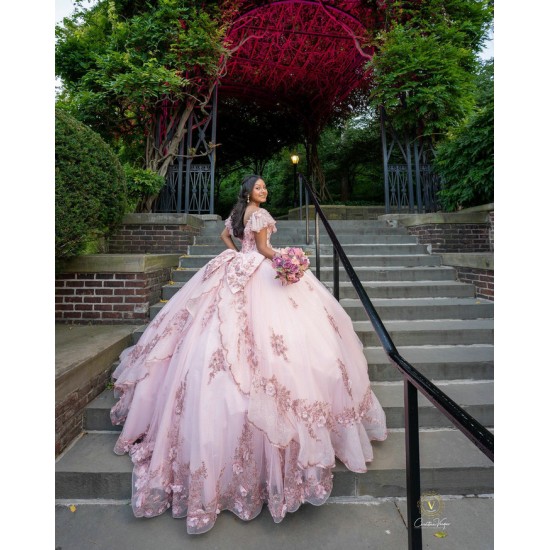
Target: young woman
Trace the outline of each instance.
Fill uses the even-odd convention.
[[[111,412],[112,422],[125,425],[114,449],[117,454],[129,453],[134,464],[132,504],[135,516],[153,517],[171,508],[173,517],[187,517],[187,531],[193,535],[211,530],[221,510],[229,510],[245,521],[257,516],[266,502],[276,523],[305,502],[320,505],[326,501],[332,489],[332,471],[337,457],[351,471],[366,472],[366,463],[373,460],[372,440],[384,440],[387,436],[385,414],[372,391],[362,345],[346,312],[309,270],[296,284],[281,285],[270,262],[278,252],[270,244],[270,235],[276,231],[276,222],[262,206],[268,195],[265,183],[259,176],[250,176],[243,181],[238,200],[220,236],[228,248],[202,268],[166,305],[147,328],[137,345],[125,350],[114,373],[117,402]],[[241,251],[236,248],[234,238],[241,240]]]

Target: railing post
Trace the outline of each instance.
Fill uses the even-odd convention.
[[[422,192],[423,188],[423,181],[421,175],[419,154],[417,138],[413,142],[415,161],[416,186],[417,194],[417,211],[419,214],[422,213],[424,205],[423,204]],[[426,212],[428,209],[426,206]]]
[[[409,212],[414,212],[415,203],[413,186],[412,167],[411,151],[410,150],[411,147],[408,134],[405,138],[406,155],[407,169],[408,192],[409,202]]]
[[[384,181],[385,210],[386,214],[390,213],[390,192],[389,188],[388,159],[386,138],[385,115],[384,107],[380,105],[380,119],[381,129],[382,145],[383,159]]]
[[[316,257],[316,276],[318,280],[321,280],[320,273],[320,246],[319,223],[319,214],[316,209],[315,218],[315,247],[316,253],[315,251]]]
[[[310,244],[309,231],[309,191],[307,186],[303,187],[302,174],[298,174],[298,179],[300,183],[300,201],[302,200],[302,187],[305,191],[306,207],[306,244]],[[302,206],[300,202],[300,212],[302,211]]]
[[[405,379],[404,384],[405,435],[406,461],[407,505],[408,550],[422,550],[422,539],[421,514],[419,506],[420,498],[420,471],[419,438],[418,397],[418,393],[416,387],[409,381]]]
[[[309,221],[309,191],[306,187],[305,192],[305,205],[306,213],[305,211],[306,221],[306,244],[309,245],[310,243]],[[302,185],[302,180],[300,174],[300,185]]]
[[[335,299],[339,301],[339,257],[335,246],[333,246],[333,295]]]
[[[301,175],[300,174],[299,183],[299,203],[300,221],[302,221],[302,188],[303,188]],[[307,202],[307,188],[306,190],[306,204]],[[294,170],[296,170],[296,165],[294,165]]]

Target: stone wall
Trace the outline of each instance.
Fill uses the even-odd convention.
[[[113,254],[162,253],[185,253],[187,245],[192,245],[194,236],[199,234],[203,223],[199,217],[186,214],[127,214],[122,221],[122,225],[109,239],[107,245],[108,252]]]
[[[179,259],[178,254],[136,255],[99,254],[78,257],[66,265],[63,271],[56,278],[55,313],[57,322],[86,323],[113,323],[140,324],[149,320],[149,307],[160,300],[162,287],[170,280],[172,268],[177,267]]]

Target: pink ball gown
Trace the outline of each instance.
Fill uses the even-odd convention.
[[[210,261],[165,305],[134,346],[125,350],[114,373],[117,404],[110,410],[113,424],[125,424],[114,449],[117,454],[129,453],[133,463],[132,508],[137,517],[155,517],[170,508],[174,518],[186,517],[189,534],[201,534],[212,528],[221,510],[229,510],[245,521],[257,516],[266,502],[276,523],[305,502],[321,506],[330,495],[336,457],[351,471],[366,472],[366,463],[373,460],[372,440],[384,440],[387,436],[385,414],[371,388],[363,347],[353,328],[351,319],[326,288],[308,270],[299,282],[283,287],[269,261],[256,250],[254,233],[268,227],[268,238],[276,229],[275,221],[264,208],[253,213],[245,227],[241,252],[228,249]],[[225,224],[231,232],[230,219]]]

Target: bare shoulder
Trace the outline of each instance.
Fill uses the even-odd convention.
[[[245,213],[243,217],[243,223],[246,227],[246,225],[251,216],[256,212],[260,210],[261,210],[261,208],[254,205],[250,205],[252,206],[247,206]]]

